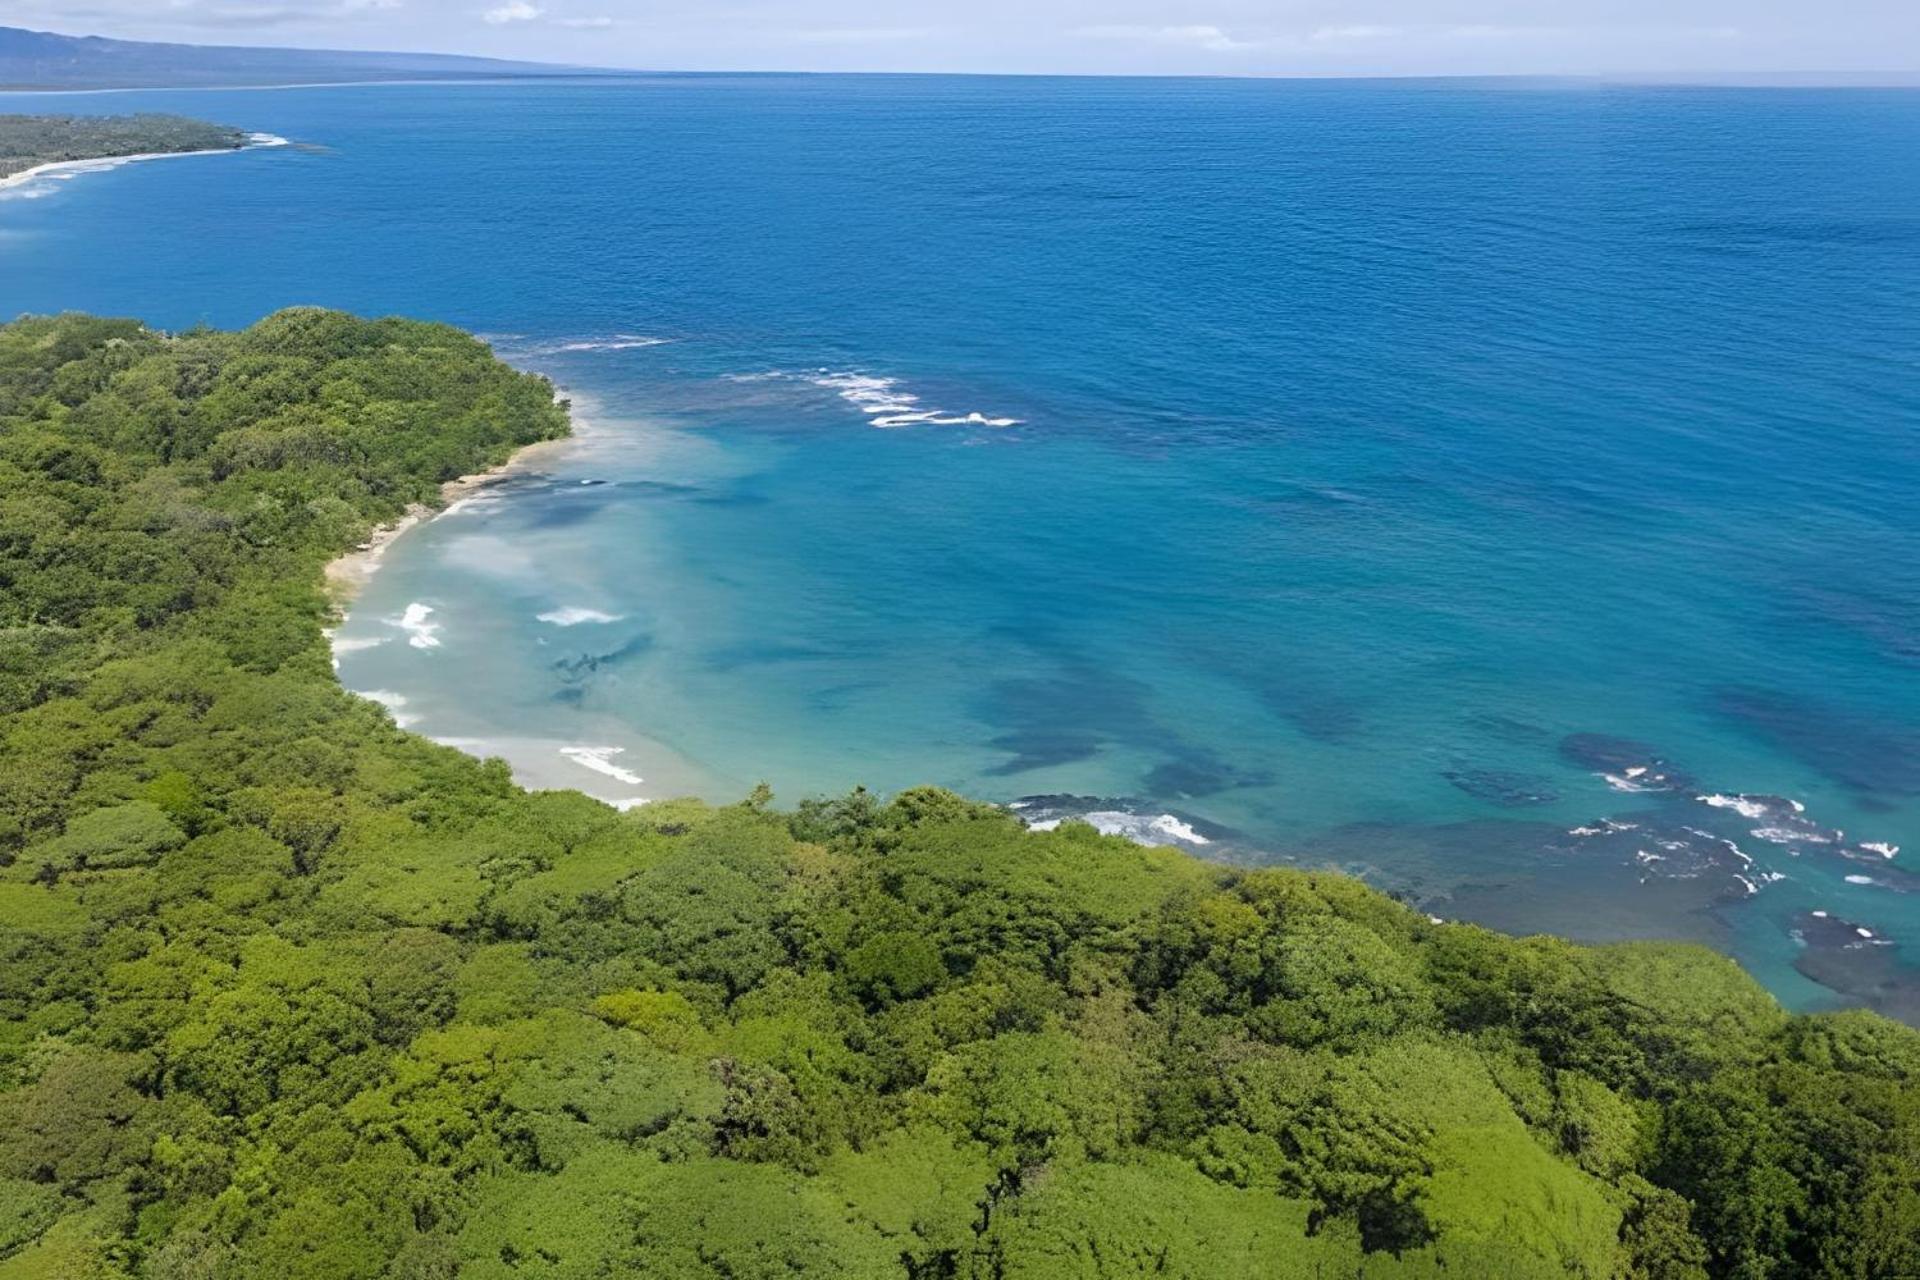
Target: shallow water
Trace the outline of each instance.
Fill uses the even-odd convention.
[[[489,333],[504,357],[549,373],[581,399],[583,439],[397,543],[341,633],[340,674],[421,731],[510,757],[528,780],[628,799],[690,790],[729,799],[764,777],[783,795],[938,781],[1051,819],[1073,814],[1224,857],[1345,865],[1449,915],[1589,937],[1689,936],[1727,948],[1794,1004],[1867,999],[1912,1017],[1920,886],[1920,647],[1920,92],[1591,88],[1548,85],[709,76],[585,86],[438,86],[59,97],[59,110],[180,109],[307,145],[130,167],[0,197],[0,312],[77,308],[234,325],[296,301],[441,318]]]

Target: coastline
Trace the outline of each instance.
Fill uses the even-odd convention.
[[[335,610],[342,615],[379,569],[386,550],[408,531],[451,510],[455,504],[524,471],[535,458],[579,439],[581,422],[570,415],[570,434],[521,446],[506,461],[480,472],[460,476],[441,485],[439,504],[411,503],[400,519],[374,528],[364,542],[323,566],[323,579]]]
[[[143,153],[119,156],[102,156],[44,163],[0,179],[0,192],[27,185],[37,179],[52,177],[72,177],[140,162],[197,156],[227,155],[257,149],[266,149],[290,145],[290,140],[276,135],[255,132],[247,135],[247,140],[238,146],[187,151]]]
[[[406,711],[407,695],[387,690],[370,692],[343,685],[349,693],[384,705],[403,729],[478,758],[501,758],[508,763],[518,784],[534,791],[577,791],[623,810],[673,796],[712,794],[744,789],[750,782],[717,777],[665,744],[638,733],[631,726],[610,717],[582,717],[574,733],[564,737],[524,730],[504,731],[485,723],[420,724],[418,715]],[[323,566],[325,584],[334,612],[334,622],[324,630],[331,648],[357,598],[381,567],[386,552],[409,532],[458,509],[460,504],[531,470],[562,449],[602,435],[582,412],[582,399],[576,392],[556,389],[556,398],[568,402],[570,431],[567,435],[522,446],[499,465],[443,483],[437,504],[415,503],[398,520],[375,528],[361,544]],[[339,652],[336,648],[332,660],[338,678]]]

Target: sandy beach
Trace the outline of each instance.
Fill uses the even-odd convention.
[[[290,145],[288,140],[275,135],[256,133],[249,135],[247,142],[240,146],[177,152],[140,153],[131,155],[98,157],[44,163],[0,179],[0,192],[23,186],[37,179],[50,177],[69,178],[140,162],[196,156],[225,155],[247,150]]]
[[[375,690],[349,690],[386,706],[402,727],[477,757],[506,759],[519,783],[533,790],[577,790],[624,810],[664,796],[729,793],[744,790],[752,780],[719,779],[663,743],[641,736],[619,718],[580,712],[572,720],[573,736],[559,737],[521,730],[501,732],[492,723],[459,715],[427,714],[411,703],[406,685],[397,683]],[[364,543],[326,565],[326,581],[338,616],[343,619],[381,567],[387,550],[408,532],[459,509],[462,503],[514,478],[550,466],[562,448],[579,448],[607,435],[593,426],[598,412],[572,392],[558,393],[568,403],[572,430],[568,436],[524,446],[500,465],[443,484],[436,504],[415,504],[398,520],[375,530]],[[430,609],[422,609],[418,624],[431,636]],[[384,619],[385,626],[406,628],[404,618]]]
[[[450,510],[456,503],[526,470],[557,447],[577,441],[581,424],[576,418],[572,435],[525,445],[499,466],[448,481],[441,488],[439,505],[411,504],[400,520],[375,528],[365,542],[330,562],[324,568],[325,581],[336,608],[343,613],[381,565],[386,550],[409,530]]]

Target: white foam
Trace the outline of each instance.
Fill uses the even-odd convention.
[[[497,508],[501,504],[497,495],[481,492],[456,500],[438,514],[439,519]]]
[[[869,416],[869,425],[884,429],[926,425],[937,426],[975,425],[1002,428],[1020,424],[1017,418],[989,415],[976,411],[960,414],[923,407],[919,396],[902,389],[897,379],[869,374],[821,370],[805,378],[815,385],[836,391],[840,397]]]
[[[1753,864],[1753,858],[1738,846],[1736,842],[1731,839],[1693,827],[1685,827],[1684,830],[1693,835],[1722,845],[1748,865]]]
[[[380,636],[370,637],[348,637],[332,636],[330,640],[332,652],[337,656],[343,654],[362,651],[384,645],[389,638]]]
[[[1875,885],[1879,883],[1871,877],[1857,874],[1849,874],[1844,877],[1845,882],[1850,884],[1868,886]]]
[[[1170,814],[1163,813],[1150,818],[1132,812],[1116,810],[1087,812],[1072,819],[1088,824],[1103,835],[1120,836],[1140,844],[1163,845],[1171,841],[1195,845],[1211,844],[1210,839],[1200,834],[1189,824]],[[1037,833],[1057,830],[1067,818],[1052,818],[1027,823],[1028,829]]]
[[[1830,844],[1834,842],[1833,836],[1817,832],[1802,831],[1783,827],[1768,826],[1752,829],[1751,834],[1756,838],[1778,844],[1790,844],[1798,842],[1821,844]]]
[[[1170,814],[1162,814],[1149,819],[1128,811],[1102,811],[1086,813],[1081,819],[1103,834],[1123,836],[1138,843],[1158,843],[1146,837],[1157,835],[1175,840],[1208,843],[1188,826]]]
[[[559,749],[559,753],[577,764],[630,785],[639,785],[644,781],[641,776],[614,763],[613,757],[623,753],[625,748],[614,746],[568,746]]]
[[[1600,775],[1611,788],[1617,791],[1631,793],[1641,793],[1656,789],[1639,783],[1632,779],[1645,772],[1645,768],[1626,771],[1630,777],[1604,773]]]
[[[570,627],[585,624],[608,624],[622,620],[623,615],[617,615],[590,608],[577,606],[564,606],[537,615],[538,620],[558,627]]]
[[[1860,926],[1856,926],[1854,931],[1860,937],[1864,939],[1870,939],[1875,936],[1871,930]]]
[[[407,633],[410,646],[424,650],[440,647],[441,643],[439,636],[441,625],[428,620],[435,611],[432,607],[420,602],[413,602],[408,605],[400,617],[385,620],[386,624]]]
[[[1771,807],[1746,795],[1736,795],[1710,794],[1695,797],[1697,800],[1712,807],[1731,809],[1742,817],[1751,820],[1759,820],[1765,818],[1771,811]]]
[[[560,342],[551,348],[554,352],[590,352],[640,349],[668,344],[671,339],[628,334],[617,334],[606,338],[573,340]]]
[[[1209,839],[1201,835],[1188,824],[1169,814],[1161,814],[1148,823],[1151,829],[1187,843],[1203,845],[1211,843]]]
[[[1894,859],[1900,851],[1899,846],[1884,842],[1863,842],[1858,846],[1863,850],[1877,854],[1887,859]]]
[[[1736,874],[1734,878],[1742,883],[1747,890],[1749,896],[1754,896],[1759,892],[1759,888],[1754,882],[1743,875]]]

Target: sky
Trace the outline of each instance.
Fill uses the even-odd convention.
[[[915,0],[309,0],[0,0],[0,23],[77,34],[189,42],[448,52],[603,66],[690,70],[837,70],[1250,75],[1623,74],[1913,71],[1920,68],[1920,0]]]

